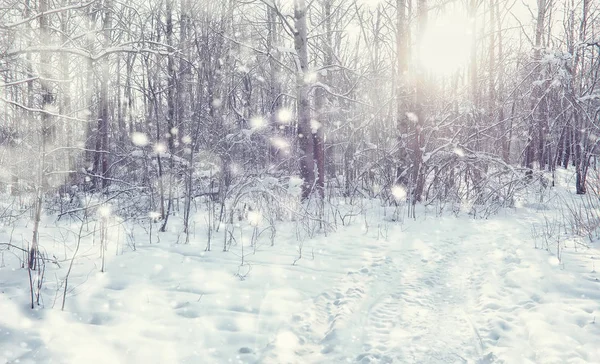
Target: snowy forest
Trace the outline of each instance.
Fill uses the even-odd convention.
[[[0,0],[0,363],[473,363],[597,363],[600,359],[600,276],[595,263],[600,261],[600,0]]]

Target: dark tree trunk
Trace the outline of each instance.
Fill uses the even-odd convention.
[[[102,59],[101,72],[99,106],[99,112],[97,124],[97,133],[95,149],[94,162],[95,184],[96,188],[100,188],[105,189],[109,184],[108,173],[109,129],[109,89],[108,85],[110,76],[109,58]],[[112,13],[111,0],[107,0],[105,4],[103,25],[104,47],[108,48],[110,44],[112,23]]]
[[[396,0],[397,15],[396,24],[397,25],[396,44],[396,87],[395,91],[396,95],[396,121],[398,132],[398,141],[399,145],[398,160],[398,164],[396,172],[396,183],[405,186],[409,185],[409,176],[410,158],[408,150],[408,138],[409,132],[408,121],[406,115],[406,105],[404,99],[406,95],[407,60],[408,54],[406,27],[406,0]]]
[[[310,195],[315,184],[315,166],[314,153],[315,145],[312,133],[310,111],[309,89],[305,81],[305,76],[309,73],[308,52],[308,46],[306,12],[306,5],[304,0],[294,0],[294,16],[295,24],[294,43],[296,52],[298,56],[300,69],[296,71],[296,84],[297,104],[298,126],[298,134],[300,149],[300,174],[303,179],[302,199],[307,199]]]

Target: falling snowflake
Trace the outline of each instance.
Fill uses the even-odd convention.
[[[284,124],[290,124],[293,118],[293,114],[292,111],[286,108],[282,108],[277,111],[276,117],[278,122]]]
[[[285,139],[277,137],[274,137],[270,139],[272,145],[278,149],[287,149],[289,146],[289,144]]]
[[[414,123],[418,123],[419,119],[419,118],[415,113],[411,112],[407,112],[406,115],[409,120],[410,121]]]
[[[322,125],[319,121],[315,120],[311,120],[310,123],[311,129],[313,134],[316,134],[318,130],[322,127]]]
[[[167,149],[165,144],[163,143],[157,143],[154,147],[154,151],[157,155],[158,154],[166,152]]]
[[[295,176],[291,176],[289,180],[288,185],[288,193],[293,196],[300,196],[302,192],[302,186],[304,182],[305,181],[301,178]]]
[[[396,185],[392,187],[391,192],[394,197],[397,201],[401,201],[406,199],[407,195],[406,189],[403,187],[399,185]]]
[[[254,129],[260,129],[265,127],[267,123],[266,124],[266,120],[263,117],[259,116],[255,116],[251,118],[249,122],[251,128]]]
[[[99,207],[98,212],[99,215],[104,218],[110,217],[111,213],[111,209],[110,205],[101,205],[103,206]]]
[[[456,147],[458,148],[454,148],[454,152],[457,156],[461,157],[461,158],[465,156],[465,155],[464,151],[460,148]]]
[[[261,223],[262,219],[262,215],[258,212],[256,211],[252,211],[248,213],[248,219],[249,223],[253,226],[257,226]]]
[[[150,219],[155,220],[159,219],[161,215],[160,213],[155,211],[150,211],[148,215]]]
[[[149,141],[145,133],[135,132],[131,134],[131,139],[133,144],[138,147],[144,147],[148,145]]]
[[[316,82],[317,80],[317,73],[315,72],[309,72],[305,74],[304,78],[304,82],[307,84],[311,84]]]

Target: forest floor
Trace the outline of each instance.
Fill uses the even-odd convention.
[[[198,234],[187,244],[176,244],[176,230],[165,233],[150,245],[139,230],[135,251],[125,246],[109,246],[105,273],[99,272],[98,244],[85,239],[72,269],[65,309],[61,311],[61,284],[69,265],[67,260],[58,267],[48,262],[41,306],[30,310],[28,270],[18,268],[18,257],[4,251],[0,268],[0,363],[483,363],[600,363],[600,244],[566,239],[560,241],[560,261],[555,249],[541,249],[531,227],[541,228],[556,211],[531,205],[504,210],[488,219],[474,219],[466,215],[438,217],[425,214],[415,220],[392,222],[375,216],[303,242],[301,260],[292,223],[280,224],[274,246],[264,242],[254,249],[241,243],[224,253],[219,246],[205,253],[206,239]],[[71,257],[74,244],[59,241],[65,228],[78,229],[47,217],[41,235],[49,255]],[[2,241],[29,234],[31,227],[24,224],[0,229]]]

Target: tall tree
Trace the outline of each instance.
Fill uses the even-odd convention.
[[[412,143],[413,162],[412,170],[413,182],[413,203],[421,201],[424,189],[425,181],[425,174],[423,162],[423,134],[425,123],[426,75],[424,67],[421,66],[416,69],[415,80],[415,101],[414,108],[415,112],[411,121],[415,124],[414,128],[415,132]],[[423,42],[428,23],[428,7],[427,0],[419,0],[417,12],[418,22],[418,29],[417,44]]]
[[[300,154],[299,158],[300,166],[300,174],[303,179],[302,198],[306,199],[310,196],[315,184],[315,178],[314,141],[311,124],[311,114],[309,92],[309,86],[306,81],[309,77],[308,49],[307,12],[306,5],[304,0],[294,0],[294,45],[297,56],[296,87],[298,125],[298,134],[300,149]]]
[[[109,153],[110,113],[109,109],[110,97],[109,89],[110,75],[110,61],[108,56],[101,61],[100,70],[101,75],[100,80],[99,110],[97,122],[97,130],[93,170],[95,175],[96,188],[100,188],[105,189],[109,184]],[[104,4],[103,13],[103,24],[102,28],[103,44],[104,49],[108,49],[111,42],[113,12],[111,0],[106,0]]]
[[[409,133],[408,120],[406,113],[406,109],[405,98],[407,93],[406,86],[406,81],[408,74],[407,64],[408,56],[408,41],[407,30],[406,7],[407,7],[406,0],[396,0],[396,87],[395,91],[396,103],[396,121],[398,130],[399,148],[399,158],[396,176],[397,182],[402,185],[407,186],[409,173],[409,157],[407,141]]]

